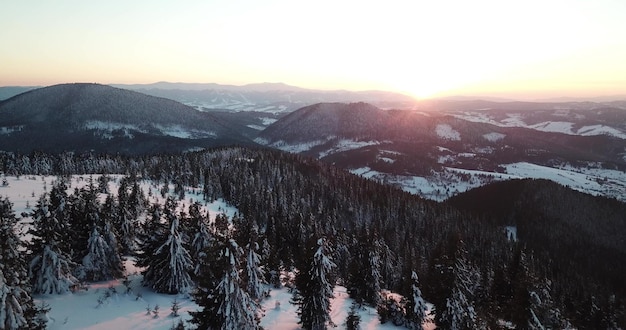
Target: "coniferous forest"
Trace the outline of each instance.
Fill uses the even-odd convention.
[[[143,270],[143,285],[159,293],[189,293],[200,308],[191,314],[191,321],[179,327],[197,329],[259,329],[260,302],[274,286],[290,285],[302,329],[323,329],[333,327],[329,314],[333,287],[341,284],[358,304],[376,307],[380,321],[418,330],[426,318],[426,302],[433,303],[436,327],[444,329],[498,329],[514,326],[518,329],[570,328],[618,329],[626,327],[626,240],[626,205],[615,200],[585,195],[544,180],[522,180],[498,183],[465,193],[444,203],[433,202],[371,180],[367,180],[317,160],[273,150],[233,147],[198,152],[139,156],[80,154],[0,153],[0,168],[6,176],[57,175],[56,183],[32,206],[28,241],[16,234],[18,219],[9,200],[0,197],[0,245],[3,251],[0,266],[0,329],[46,328],[40,317],[46,307],[33,304],[33,294],[61,294],[80,290],[83,283],[123,277],[123,257],[132,255]],[[220,215],[211,222],[197,201],[182,211],[176,207],[189,187],[202,190],[205,201],[222,199],[239,210],[234,216]],[[103,174],[83,188],[67,193],[67,181],[70,175]],[[96,197],[107,190],[107,175],[123,174],[118,191],[102,201]],[[140,190],[141,179],[174,189],[174,193]],[[164,204],[150,203],[148,194],[163,194]],[[281,282],[280,275],[288,271],[296,275],[292,283]],[[352,312],[347,321],[348,328],[358,328],[358,320]],[[507,234],[506,226],[516,226],[517,238]]]

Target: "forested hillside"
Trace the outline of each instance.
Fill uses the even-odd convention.
[[[225,248],[239,256],[238,247],[251,246],[251,241],[262,242],[261,264],[269,282],[277,284],[277,274],[287,270],[296,272],[295,291],[305,296],[293,300],[305,307],[306,295],[319,295],[326,290],[315,278],[307,278],[310,267],[326,272],[329,285],[341,284],[346,287],[351,297],[367,305],[377,306],[381,321],[412,327],[420,324],[419,308],[415,308],[415,288],[421,289],[424,299],[434,304],[437,325],[443,328],[500,328],[509,323],[520,328],[563,327],[567,326],[608,328],[625,325],[624,312],[625,291],[615,280],[622,274],[619,268],[603,267],[603,274],[581,270],[576,262],[565,262],[561,246],[536,244],[527,236],[544,230],[535,213],[519,219],[533,219],[525,223],[494,220],[485,215],[425,200],[392,187],[357,177],[337,168],[306,157],[263,149],[223,148],[203,152],[135,157],[102,155],[44,154],[19,155],[0,153],[0,167],[5,175],[45,174],[62,176],[93,173],[122,174],[175,186],[173,199],[185,199],[185,187],[201,188],[207,201],[222,198],[241,212],[232,222],[236,235],[231,238],[214,230],[221,245],[210,245],[202,252],[219,265],[220,272],[233,273],[231,268],[244,266],[220,259]],[[191,234],[202,231],[183,216],[174,214],[167,205],[147,210],[147,219],[167,219],[146,222],[139,232],[156,236],[182,232],[180,245],[192,246]],[[598,248],[613,254],[613,264],[625,261],[619,239],[597,237],[607,232],[588,230],[586,246],[569,245],[579,256],[592,256]],[[547,208],[545,201],[561,205],[550,208],[555,212],[577,202],[544,182],[535,182],[541,195],[533,201],[539,211]],[[212,291],[214,282],[188,282],[187,273],[194,279],[192,267],[184,266],[174,282],[185,284],[176,289],[189,290],[193,285]],[[150,274],[152,264],[139,253],[139,261],[148,267],[146,284],[161,292],[173,290],[171,285],[161,282],[159,274]],[[619,216],[606,219],[605,224],[624,237],[624,231]],[[88,238],[94,228],[70,223],[77,237]],[[620,212],[624,204],[612,201],[597,205],[598,209]],[[519,240],[512,239],[505,234],[505,226],[518,225]],[[517,209],[502,209],[499,218],[515,218]],[[408,299],[398,301],[385,294],[382,288],[399,293]],[[144,237],[142,251],[150,251],[151,239]],[[212,302],[198,299],[209,315]],[[202,258],[183,259],[180,264],[201,262]],[[337,267],[317,259],[327,255]],[[308,288],[307,283],[318,283],[317,289]],[[319,322],[305,318],[303,322]]]

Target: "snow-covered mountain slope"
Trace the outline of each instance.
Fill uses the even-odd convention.
[[[125,267],[126,283],[123,278],[101,282],[88,283],[84,289],[76,292],[60,295],[38,295],[34,297],[36,304],[46,304],[50,309],[47,315],[49,330],[82,329],[102,330],[107,329],[170,329],[181,320],[186,321],[190,319],[189,312],[198,310],[198,305],[187,295],[159,294],[142,285],[141,268],[136,267],[134,257],[127,257]],[[6,177],[6,186],[0,186],[0,195],[7,198],[14,204],[13,209],[17,215],[30,213],[40,195],[49,189],[57,178],[53,176],[34,176]],[[286,287],[278,289],[272,288],[268,297],[260,302],[263,309],[260,325],[266,329],[286,330],[299,328],[297,309],[290,301],[294,294]],[[346,319],[353,302],[344,287],[337,285],[334,289],[334,297],[331,301],[331,319],[340,328],[345,328]],[[361,328],[370,330],[400,329],[391,323],[381,324],[375,308],[365,306],[357,310],[361,320]],[[213,221],[219,213],[224,213],[231,217],[239,211],[220,199],[210,203],[203,203],[203,212],[207,212]],[[202,201],[202,191],[198,188],[186,187],[187,193],[186,198],[178,202],[178,211],[186,210],[193,201]],[[84,188],[88,183],[88,177],[76,175],[69,179],[68,194],[76,188]],[[122,175],[110,175],[109,190],[115,195]],[[140,186],[143,192],[156,191],[161,189],[149,181],[140,181]],[[28,216],[20,219],[20,232],[26,233],[32,220]],[[150,194],[150,203],[164,203],[165,199],[158,193]],[[175,299],[179,303],[178,316],[172,315],[171,307]],[[434,329],[434,323],[426,323],[423,329]],[[284,273],[284,281],[294,274]],[[174,186],[170,185],[169,193],[174,194]],[[93,180],[97,182],[100,175],[93,175]],[[100,199],[105,200],[105,194],[100,194]]]
[[[529,110],[499,109],[471,109],[448,112],[453,116],[474,122],[481,122],[503,127],[523,127],[546,132],[554,132],[575,135],[591,136],[598,135],[606,135],[626,139],[626,109],[618,106],[606,106],[599,104],[587,104],[587,107],[575,107],[565,104],[551,106],[546,109],[527,111]]]
[[[617,134],[598,134],[610,131],[606,126],[611,118],[624,118],[624,122],[616,121],[615,130],[626,121],[626,110],[616,109],[596,111],[586,109],[587,115],[584,122],[579,112],[560,109],[558,113],[550,112],[547,116],[543,110],[524,110],[523,115],[509,116],[503,112],[447,110],[443,113],[416,111],[381,110],[366,104],[342,104],[333,103],[314,105],[300,109],[280,119],[258,135],[256,143],[295,153],[300,153],[327,161],[356,173],[401,186],[406,190],[431,199],[442,200],[459,192],[497,180],[509,178],[547,178],[589,193],[609,196],[626,200],[626,141]],[[519,123],[548,119],[559,115],[560,122],[542,122],[524,126]],[[570,173],[584,173],[574,182],[559,179],[568,177]],[[500,121],[496,122],[486,115],[493,116],[500,115]],[[535,164],[514,166],[509,164]],[[575,128],[579,134],[572,134]]]
[[[155,84],[135,85],[113,85],[118,87],[137,91],[154,96],[169,98],[203,111],[223,110],[234,111],[250,111],[272,113],[287,113],[308,105],[324,102],[368,102],[384,108],[412,108],[416,100],[408,96],[397,93],[381,91],[367,91],[357,92],[338,90],[331,90],[327,91],[306,89],[279,83],[265,83],[240,86],[213,84],[193,84],[160,82]]]
[[[181,151],[227,144],[248,144],[252,143],[222,120],[209,113],[204,113],[169,99],[159,98],[127,90],[94,84],[64,84],[33,90],[0,102],[0,150],[26,152],[37,150],[50,152],[69,151],[87,151],[133,153]]]

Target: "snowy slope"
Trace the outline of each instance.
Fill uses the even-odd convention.
[[[186,295],[157,294],[141,285],[142,276],[139,269],[135,267],[133,258],[128,257],[125,263],[127,282],[122,279],[87,284],[85,289],[72,294],[58,295],[35,295],[35,300],[38,305],[45,304],[50,307],[48,329],[53,330],[80,329],[98,330],[113,329],[169,329],[181,320],[185,321],[191,318],[187,312],[197,310],[198,306]],[[13,203],[16,215],[30,212],[43,192],[48,191],[56,177],[52,176],[25,176],[23,177],[6,177],[8,186],[0,186],[0,195],[8,198]],[[292,295],[287,288],[272,289],[270,297],[260,302],[264,310],[261,325],[266,329],[289,330],[299,329],[296,307],[290,303]],[[349,298],[345,287],[335,286],[334,291],[335,298],[331,300],[331,318],[338,328],[345,328],[345,321],[353,301]],[[380,324],[375,308],[364,307],[358,311],[361,318],[361,328],[365,330],[384,329],[398,329],[391,324]],[[220,200],[204,205],[204,210],[208,212],[211,219],[215,219],[216,214],[225,213],[231,218],[237,210]],[[179,202],[179,209],[185,209],[196,200],[201,201],[202,189],[187,188],[185,200]],[[160,187],[147,181],[142,181],[140,186],[145,193],[152,192],[149,202],[164,202],[164,198],[158,193]],[[69,193],[88,184],[88,176],[72,176],[68,188]],[[112,174],[112,180],[109,184],[110,192],[115,193],[121,176]],[[24,233],[32,220],[25,216],[20,222],[20,231]],[[175,299],[180,305],[179,316],[173,316],[171,308]],[[434,329],[434,323],[426,323],[423,329]],[[97,180],[100,175],[93,175],[93,181]],[[100,198],[104,200],[105,195],[101,194]],[[154,311],[158,305],[158,312]]]
[[[455,117],[472,122],[486,123],[502,127],[521,127],[534,129],[539,131],[559,133],[574,135],[590,136],[603,135],[613,136],[622,139],[626,139],[626,132],[616,128],[602,124],[582,125],[576,122],[570,121],[548,120],[532,124],[527,123],[524,117],[526,114],[519,112],[507,112],[502,119],[495,116],[489,112],[476,110],[474,111],[464,111],[451,114]],[[582,119],[580,118],[574,117],[574,119]]]
[[[354,174],[387,183],[396,185],[408,192],[419,195],[425,198],[438,201],[442,201],[459,193],[496,181],[525,178],[547,179],[579,191],[593,195],[600,195],[612,197],[622,201],[626,201],[626,174],[622,171],[594,168],[576,168],[569,166],[558,168],[543,166],[524,162],[503,165],[504,173],[473,170],[449,167],[445,167],[443,171],[435,173],[427,177],[403,175],[396,175],[374,171],[368,167],[349,170]]]

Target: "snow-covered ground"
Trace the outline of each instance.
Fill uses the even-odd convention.
[[[466,111],[462,113],[453,114],[453,116],[462,119],[473,122],[481,122],[503,127],[522,127],[529,128],[541,131],[561,133],[572,135],[594,136],[597,135],[608,135],[623,139],[626,139],[626,133],[613,127],[598,124],[594,125],[587,125],[576,129],[576,123],[564,121],[547,121],[534,124],[528,124],[524,122],[522,114],[518,113],[507,113],[505,118],[500,120],[496,120],[487,113],[479,111]]]
[[[181,320],[185,321],[190,319],[189,312],[197,310],[198,306],[186,295],[157,294],[141,285],[142,276],[139,269],[135,267],[133,258],[127,257],[125,264],[127,280],[121,279],[87,284],[85,289],[74,293],[61,295],[38,295],[34,297],[37,305],[45,304],[50,307],[48,328],[52,330],[81,329],[97,330],[114,329],[169,329]],[[41,194],[50,190],[56,177],[52,176],[22,176],[18,178],[10,176],[6,178],[7,186],[0,186],[0,196],[7,197],[14,204],[13,209],[19,218],[21,214],[31,212]],[[296,307],[290,303],[292,295],[287,288],[271,289],[270,297],[260,302],[263,309],[261,324],[265,329],[290,330],[299,329]],[[331,317],[338,329],[343,329],[352,303],[344,287],[336,286],[334,290],[334,297],[331,301]],[[380,324],[375,308],[363,307],[358,312],[361,319],[362,330],[387,329],[398,329],[391,324]],[[220,199],[211,203],[204,203],[204,208],[213,220],[217,214],[225,213],[231,217],[237,210]],[[160,194],[160,187],[148,181],[142,181],[140,185],[146,195],[150,192],[149,202],[161,202],[165,200]],[[179,208],[185,209],[195,201],[201,201],[202,190],[187,187],[185,198],[179,202]],[[68,193],[72,193],[74,189],[88,185],[89,176],[72,176],[68,188]],[[112,175],[109,184],[110,191],[115,195],[121,175]],[[21,233],[25,231],[30,222],[28,216],[20,219]],[[172,306],[176,300],[180,308],[177,316],[172,315]],[[426,323],[423,329],[434,329],[434,323]],[[99,174],[91,177],[96,183]],[[106,196],[100,195],[101,200]],[[170,186],[170,193],[174,189]]]
[[[437,136],[443,139],[449,140],[458,141],[461,139],[460,134],[459,132],[453,129],[450,125],[446,124],[438,124],[436,127],[436,132]]]
[[[615,198],[622,201],[626,201],[626,173],[619,171],[591,167],[587,168],[576,168],[569,166],[565,166],[558,168],[543,166],[525,162],[502,165],[506,173],[481,171],[447,167],[440,173],[436,173],[428,177],[400,175],[394,175],[375,171],[368,167],[352,169],[351,173],[401,187],[405,191],[433,200],[441,201],[457,194],[486,184],[495,181],[526,178],[547,179],[579,191],[594,195],[600,195]]]

